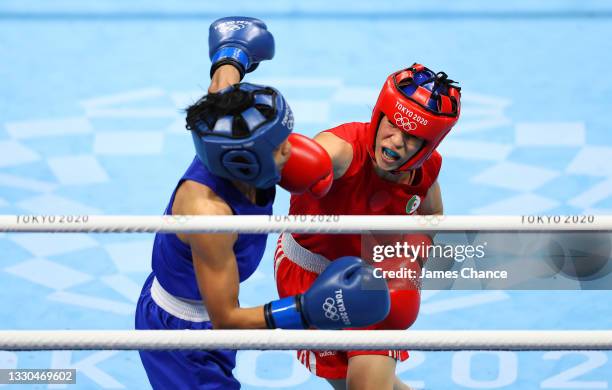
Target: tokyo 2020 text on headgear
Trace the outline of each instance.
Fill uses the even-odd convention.
[[[238,180],[259,188],[268,188],[274,186],[280,179],[280,173],[273,158],[273,152],[288,136],[293,128],[293,115],[289,106],[281,94],[274,88],[241,82],[216,93],[212,93],[205,96],[187,110],[187,129],[192,130],[192,135],[197,155],[204,165],[214,174],[232,180]]]
[[[381,120],[384,115],[401,130],[423,140],[423,146],[396,171],[403,171],[418,168],[432,153],[458,120],[460,113],[460,88],[443,72],[435,73],[422,65],[416,63],[409,68],[391,74],[387,79],[380,93],[374,109],[368,130],[368,138],[372,141],[368,146],[369,155],[374,159],[376,134]]]

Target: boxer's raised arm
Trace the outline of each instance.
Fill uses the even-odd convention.
[[[334,176],[334,180],[341,178],[346,172],[350,166],[353,158],[353,148],[350,143],[329,132],[321,132],[313,139],[322,146],[328,153],[332,161]]]
[[[237,68],[232,65],[227,64],[217,68],[212,76],[210,84],[208,90],[209,93],[215,93],[220,91],[232,85],[236,84],[240,82],[240,74]]]

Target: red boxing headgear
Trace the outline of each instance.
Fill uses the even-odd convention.
[[[388,77],[381,91],[374,109],[368,130],[368,137],[371,141],[368,150],[371,158],[375,160],[375,143],[377,131],[381,120],[384,115],[400,129],[407,133],[423,140],[423,146],[396,171],[403,171],[419,167],[432,153],[458,120],[460,113],[460,87],[453,85],[454,81],[448,79],[444,72],[434,73],[423,65],[415,63],[412,67],[396,72]]]

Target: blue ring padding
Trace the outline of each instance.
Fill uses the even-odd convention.
[[[271,304],[271,314],[277,328],[290,329],[304,329],[304,325],[302,321],[301,316],[297,309],[295,298],[294,296],[272,301]]]

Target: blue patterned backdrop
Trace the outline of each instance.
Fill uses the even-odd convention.
[[[440,181],[447,214],[610,214],[612,210],[612,141],[608,117],[612,103],[611,59],[612,5],[604,1],[431,1],[426,4],[402,1],[270,1],[196,2],[96,1],[1,1],[0,7],[0,214],[161,214],[177,181],[193,157],[190,137],[184,128],[183,109],[206,91],[208,83],[207,28],[219,16],[242,14],[263,18],[277,39],[276,57],[247,78],[252,82],[268,83],[280,89],[295,110],[297,129],[308,136],[345,121],[367,121],[380,86],[388,73],[417,61],[446,72],[463,86],[462,120],[440,147],[444,160]],[[140,286],[149,271],[152,235],[59,234],[0,234],[0,329],[132,329],[133,313]],[[401,377],[416,388],[437,389],[605,389],[612,383],[612,354],[600,352],[485,352],[415,353],[397,368]],[[612,327],[611,295],[608,291],[522,292],[429,292],[424,293],[422,311],[414,329],[608,329]],[[147,388],[148,384],[136,352],[61,352],[17,353],[0,351],[0,367],[77,368],[77,388]],[[324,389],[328,386],[299,365],[291,352],[241,351],[235,373],[246,388]],[[240,288],[242,306],[257,305],[274,298],[272,256],[275,239],[272,235],[261,268]],[[275,214],[287,213],[288,197],[283,192],[275,204]]]

